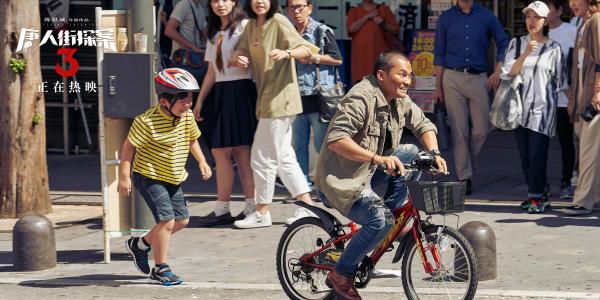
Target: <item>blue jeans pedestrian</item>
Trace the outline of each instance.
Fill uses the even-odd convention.
[[[305,113],[297,115],[292,126],[292,143],[296,156],[298,162],[310,186],[310,181],[308,177],[309,161],[309,153],[310,133],[312,127],[313,133],[313,142],[316,152],[319,153],[325,137],[326,132],[328,127],[328,123],[324,123],[319,120],[319,113]]]
[[[346,217],[356,223],[361,225],[361,227],[348,244],[336,266],[336,271],[341,275],[353,277],[358,266],[366,255],[374,249],[385,237],[390,230],[394,223],[394,217],[392,211],[403,206],[405,202],[407,194],[407,188],[405,184],[405,177],[399,176],[394,178],[379,170],[377,170],[371,180],[371,186],[365,189],[358,200],[353,205]],[[411,163],[417,154],[419,149],[414,145],[406,144],[400,146],[395,149],[392,155],[396,156],[404,163]],[[383,199],[371,190],[371,189],[386,183],[388,184],[386,192]]]

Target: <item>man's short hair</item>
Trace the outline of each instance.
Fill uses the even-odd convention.
[[[393,60],[397,58],[401,58],[401,60],[406,60],[404,61],[410,62],[410,61],[403,53],[393,50],[389,50],[391,51],[386,51],[380,54],[375,63],[374,69],[374,73],[372,74],[376,75],[379,70],[381,70],[388,73],[393,66]]]
[[[548,4],[552,4],[557,10],[559,9],[563,9],[563,12],[566,6],[566,1],[564,0],[543,0],[544,3],[548,5]]]

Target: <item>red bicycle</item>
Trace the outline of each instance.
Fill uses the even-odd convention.
[[[435,159],[428,153],[422,151],[413,163],[405,166],[409,191],[406,204],[394,211],[395,223],[389,233],[370,255],[364,258],[355,275],[355,288],[365,288],[372,278],[374,268],[384,253],[393,250],[393,243],[400,238],[392,263],[396,263],[402,260],[401,269],[402,286],[408,299],[473,299],[478,284],[477,265],[475,256],[471,246],[465,237],[456,229],[443,225],[431,224],[431,214],[451,214],[464,211],[465,183],[453,182],[419,181],[424,170],[435,172]],[[320,218],[310,217],[299,219],[287,228],[280,239],[277,252],[277,271],[280,282],[286,294],[292,299],[330,299],[335,296],[332,290],[325,282],[328,272],[333,271],[337,261],[344,250],[345,244],[349,242],[358,229],[355,223],[342,224],[336,217],[323,209],[298,202],[296,203],[314,212]],[[401,235],[402,231],[409,228],[409,233]]]

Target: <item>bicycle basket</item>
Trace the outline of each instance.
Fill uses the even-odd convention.
[[[448,182],[426,181],[418,181],[416,182],[407,182],[408,187],[412,198],[413,206],[419,210],[424,212],[427,214],[443,214],[463,212],[466,194],[466,182]]]

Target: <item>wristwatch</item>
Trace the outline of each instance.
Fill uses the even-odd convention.
[[[288,56],[288,59],[291,59],[292,58],[291,54],[291,50],[289,49],[287,49],[286,52]]]
[[[432,149],[431,148],[430,153],[436,156],[441,156],[441,151],[440,153],[439,149]]]
[[[316,54],[318,55],[315,55],[315,64],[320,64],[320,55]]]

